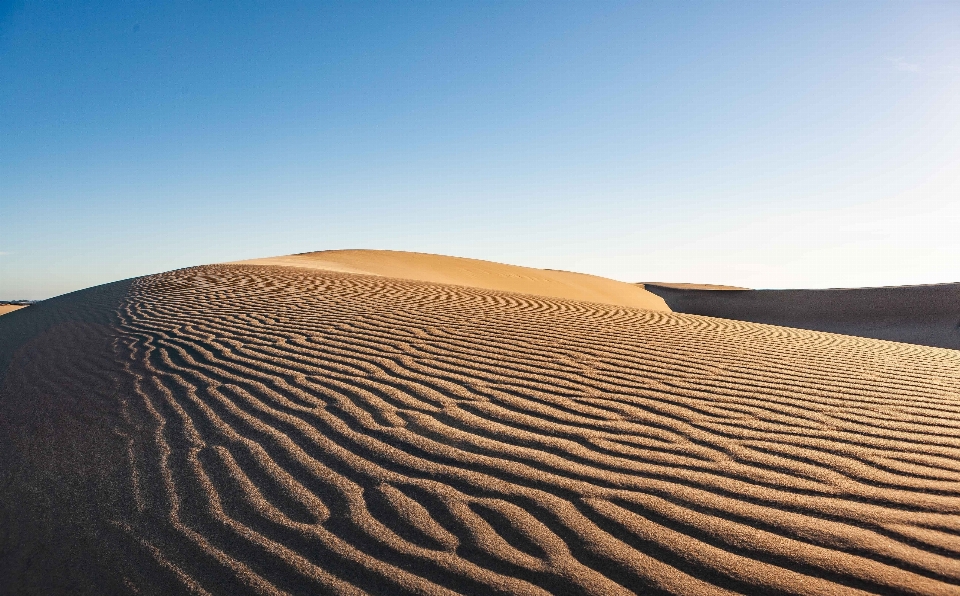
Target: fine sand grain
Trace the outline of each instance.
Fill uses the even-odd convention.
[[[712,291],[717,289],[734,290],[739,288],[643,283],[646,289],[664,298],[672,311],[866,337],[945,348],[960,349],[960,283],[931,285],[843,289]]]
[[[46,301],[0,321],[0,579],[3,593],[278,594],[960,594],[960,352],[766,325],[378,276],[290,267],[223,265],[191,268],[103,286]]]
[[[278,257],[237,262],[237,264],[302,267],[349,273],[364,274],[535,295],[572,300],[604,303],[650,310],[666,311],[670,310],[662,298],[645,290],[642,286],[591,275],[563,271],[529,268],[473,259],[409,252],[374,250],[333,250]]]

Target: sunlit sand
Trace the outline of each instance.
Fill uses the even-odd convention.
[[[13,591],[248,594],[632,594],[958,594],[960,574],[960,351],[681,313],[639,286],[579,274],[538,270],[449,257],[376,251],[334,251],[184,269],[101,286],[51,299],[0,321],[0,569]]]
[[[236,264],[294,266],[348,273],[375,275],[394,278],[463,286],[573,300],[605,303],[651,310],[670,311],[662,298],[645,290],[642,286],[574,272],[530,268],[465,258],[397,251],[361,250],[334,250],[271,258],[241,261]]]

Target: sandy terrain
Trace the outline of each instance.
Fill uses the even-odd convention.
[[[473,259],[397,251],[367,250],[333,250],[238,262],[237,264],[304,267],[338,272],[364,274],[543,296],[563,299],[605,303],[651,310],[670,311],[662,298],[645,290],[642,286],[579,273],[523,267]]]
[[[648,282],[637,284],[646,289],[646,286],[660,287],[677,289],[698,290],[748,290],[748,288],[734,286],[710,284],[680,283]]]
[[[941,349],[698,316],[376,276],[293,267],[221,265],[191,268],[102,286],[39,303],[17,316],[0,318],[0,576],[4,593],[389,594],[960,594],[960,351]]]
[[[20,309],[25,307],[23,305],[11,304],[0,304],[0,316]]]
[[[681,284],[647,284],[643,287],[664,298],[673,311],[851,335],[960,350],[960,284],[817,290],[760,290],[715,292],[709,287],[685,287]]]

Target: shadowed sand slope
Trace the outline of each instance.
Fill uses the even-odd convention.
[[[691,290],[718,290],[722,291],[729,290],[748,290],[749,288],[722,285],[710,284],[680,283],[647,282],[638,284],[646,289],[647,286],[662,287],[667,288]]]
[[[397,251],[369,250],[334,250],[244,261],[239,264],[303,267],[341,272],[373,275],[544,296],[572,300],[595,302],[652,310],[670,311],[663,299],[637,285],[586,274],[523,267],[465,258]]]
[[[679,312],[843,334],[954,349],[960,349],[960,284],[949,284],[849,289],[714,291],[710,288],[685,288],[678,284],[665,285],[644,283],[646,289],[664,298],[672,310]]]
[[[7,592],[40,594],[62,591],[93,593],[329,594],[960,594],[960,352],[741,322],[371,276],[289,267],[223,265],[192,268],[93,289],[42,303],[0,324],[0,576]]]

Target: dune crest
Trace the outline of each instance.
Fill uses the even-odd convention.
[[[465,258],[399,251],[373,250],[332,250],[236,262],[232,264],[303,267],[345,273],[361,274],[471,287],[565,299],[608,304],[668,312],[669,308],[662,298],[637,285],[592,275],[563,271],[539,269]]]

